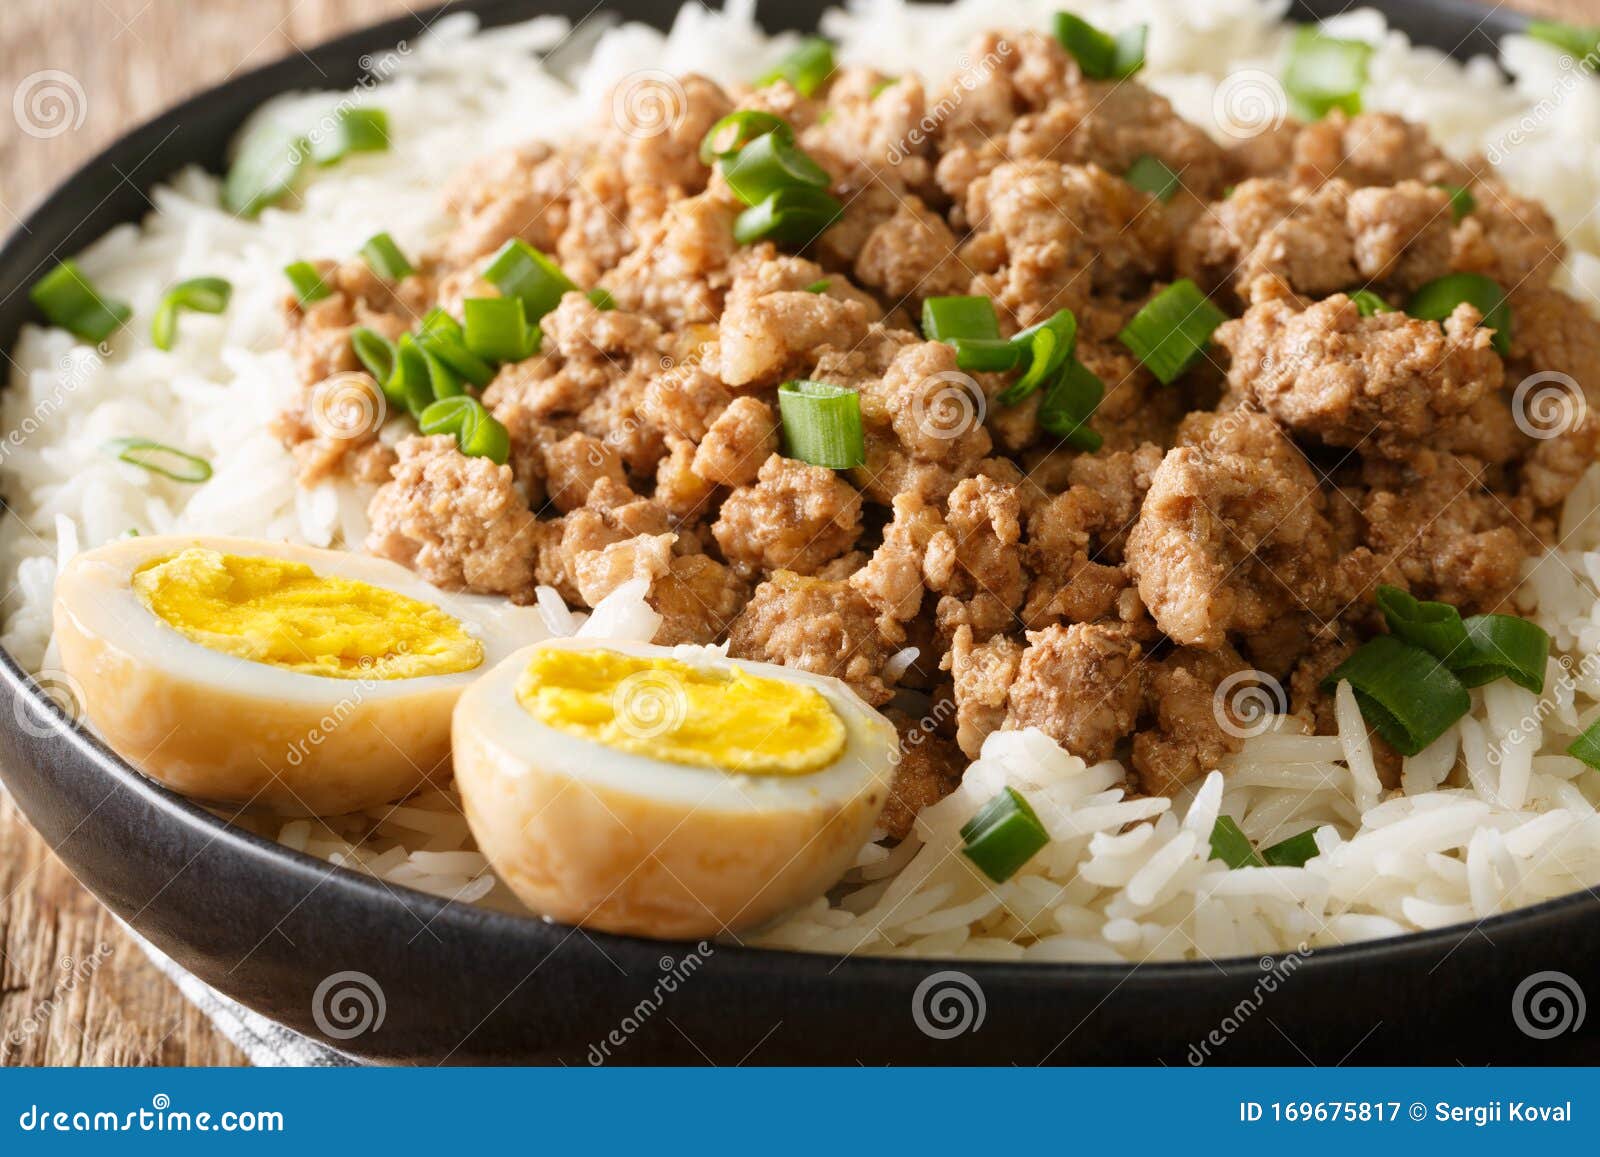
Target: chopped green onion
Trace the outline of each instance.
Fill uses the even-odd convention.
[[[1210,838],[1211,853],[1209,858],[1222,861],[1231,869],[1263,866],[1263,862],[1249,839],[1231,816],[1219,815],[1214,825]]]
[[[1305,863],[1319,854],[1315,839],[1316,828],[1312,828],[1264,849],[1260,853],[1262,859],[1267,865],[1286,867],[1303,867]]]
[[[504,296],[522,298],[528,320],[531,325],[556,308],[562,296],[579,288],[548,256],[519,239],[514,238],[506,243],[483,271],[483,277],[498,288]]]
[[[992,300],[983,296],[937,296],[928,298],[923,302],[922,317],[922,329],[927,340],[948,342],[955,338],[1000,340],[998,319]]]
[[[1577,737],[1566,749],[1566,753],[1580,760],[1591,768],[1600,769],[1600,720],[1596,720]]]
[[[465,346],[475,355],[488,361],[519,362],[531,356],[540,345],[540,329],[527,323],[525,306],[521,298],[468,298],[463,302]]]
[[[380,232],[372,237],[362,246],[360,253],[366,263],[373,272],[385,280],[397,282],[414,273],[414,268],[387,232]]]
[[[1495,614],[1473,616],[1464,620],[1467,648],[1451,658],[1449,665],[1464,685],[1470,687],[1480,686],[1502,677],[1536,694],[1542,695],[1550,650],[1550,637],[1544,630],[1528,620],[1508,615]]]
[[[1173,383],[1198,359],[1217,327],[1227,320],[1226,315],[1206,298],[1191,279],[1182,279],[1169,285],[1147,303],[1118,334],[1119,339],[1164,385]]]
[[[453,434],[461,453],[469,457],[484,457],[504,466],[509,456],[509,436],[505,426],[497,420],[476,400],[465,396],[444,398],[429,405],[419,417],[419,427],[424,435]]]
[[[1478,205],[1475,197],[1468,188],[1437,181],[1433,186],[1445,192],[1449,198],[1453,219],[1458,222],[1465,216],[1473,212]]]
[[[1379,635],[1361,646],[1321,682],[1326,689],[1348,680],[1364,718],[1399,753],[1413,756],[1428,746],[1470,710],[1471,700],[1467,690],[1440,660],[1425,650],[1390,635]]]
[[[842,205],[828,193],[809,187],[791,187],[776,191],[760,204],[744,210],[735,220],[734,235],[738,244],[748,244],[764,239],[802,245],[813,240],[834,223],[843,211]]]
[[[440,362],[455,374],[480,388],[486,386],[495,376],[494,367],[467,347],[462,326],[443,309],[435,308],[425,315],[416,337],[417,343],[431,359]]]
[[[814,465],[839,470],[860,467],[866,461],[864,435],[858,394],[854,390],[830,384],[806,380],[791,380],[780,385],[778,395],[781,421],[787,456]]]
[[[142,437],[123,437],[107,441],[101,449],[124,462],[177,481],[192,483],[203,483],[212,476],[212,467],[206,460],[164,444]]]
[[[869,91],[869,100],[873,100],[883,92],[897,84],[900,78],[891,76],[884,78],[876,82]]]
[[[1374,291],[1367,289],[1357,289],[1348,295],[1357,308],[1361,316],[1368,317],[1387,312],[1397,312],[1394,306],[1390,305],[1386,300]]]
[[[297,261],[285,267],[284,272],[290,282],[300,306],[304,306],[329,297],[333,292],[316,266],[306,261]]]
[[[1055,34],[1057,39],[1076,60],[1084,76],[1097,80],[1126,79],[1137,73],[1145,64],[1145,48],[1148,26],[1143,24],[1131,27],[1114,36],[1099,29],[1074,14],[1065,11],[1055,13]]]
[[[466,393],[461,376],[446,362],[433,352],[424,347],[423,351],[428,371],[429,390],[433,399],[438,400],[461,396]]]
[[[825,294],[831,286],[831,278],[823,278],[805,287],[805,292],[816,294]]]
[[[222,200],[225,209],[239,216],[254,217],[264,208],[281,200],[292,191],[305,160],[308,144],[303,134],[280,123],[266,122],[257,125],[242,138],[223,185]]]
[[[1178,174],[1157,157],[1145,153],[1137,158],[1124,175],[1124,179],[1136,188],[1148,193],[1164,203],[1169,201],[1181,185],[1181,180]]]
[[[1022,362],[1025,355],[1025,348],[1008,339],[992,338],[958,338],[948,339],[948,343],[956,350],[958,368],[968,372],[1002,372],[1012,370]]]
[[[1041,429],[1083,452],[1093,453],[1103,446],[1103,438],[1099,433],[1089,428],[1087,424],[1104,396],[1104,382],[1075,357],[1070,357],[1062,367],[1054,381],[1047,387],[1036,416],[1037,423]]]
[[[1492,345],[1503,356],[1509,356],[1511,343],[1511,312],[1502,289],[1494,280],[1477,273],[1454,273],[1433,280],[1418,288],[1406,305],[1406,312],[1414,317],[1441,322],[1448,318],[1462,302],[1469,302],[1478,309],[1483,319],[1481,324],[1494,330]]]
[[[1580,62],[1595,54],[1600,53],[1600,26],[1582,26],[1553,21],[1536,20],[1529,22],[1525,29],[1526,35],[1556,47],[1570,54]]]
[[[340,107],[332,116],[331,123],[320,125],[308,135],[311,143],[311,157],[320,166],[327,166],[340,160],[350,153],[363,152],[383,152],[389,149],[388,119],[384,110],[377,108]]]
[[[1366,42],[1332,37],[1313,27],[1299,27],[1292,40],[1282,82],[1295,116],[1313,122],[1337,107],[1352,116],[1362,110],[1361,94],[1368,77],[1368,65],[1373,49]]]
[[[1021,376],[995,399],[1002,406],[1014,405],[1026,398],[1052,378],[1072,354],[1076,346],[1077,326],[1075,315],[1068,309],[1061,309],[1047,319],[1018,333],[1011,340],[1026,358],[1026,368]]]
[[[131,307],[120,301],[103,297],[71,260],[59,263],[30,288],[29,298],[50,323],[66,330],[82,340],[93,343],[103,342],[132,316]]]
[[[393,372],[382,384],[383,392],[390,403],[418,418],[435,399],[428,358],[411,334],[404,334],[395,342],[395,355]]]
[[[830,181],[828,173],[796,145],[788,126],[781,126],[748,143],[734,155],[721,161],[722,174],[732,192],[747,206],[758,205],[774,193],[791,188],[826,189]]]
[[[587,291],[586,297],[598,311],[610,311],[616,308],[615,300],[611,292],[606,288],[597,286]]]
[[[215,277],[201,277],[184,281],[173,287],[163,296],[152,322],[152,340],[159,349],[170,350],[176,340],[178,315],[183,310],[219,315],[226,309],[231,297],[231,284],[224,279]]]
[[[995,883],[1002,883],[1009,879],[1039,851],[1049,843],[1049,835],[1026,799],[1013,788],[1007,787],[982,807],[972,819],[960,829],[964,854]]]
[[[788,55],[775,67],[756,81],[756,87],[764,87],[781,79],[789,82],[802,96],[810,97],[816,93],[834,71],[835,66],[832,43],[822,37],[812,37],[803,41],[797,49]]]
[[[789,130],[786,122],[773,114],[755,110],[739,110],[725,116],[715,123],[702,139],[699,155],[701,162],[709,166],[715,161],[731,159],[748,143],[763,135],[780,130]]]
[[[367,327],[356,327],[349,332],[352,350],[367,372],[380,384],[386,382],[394,372],[397,354],[394,343],[378,332]]]
[[[1375,600],[1384,614],[1390,632],[1399,639],[1428,651],[1441,660],[1446,660],[1467,644],[1466,630],[1457,609],[1447,603],[1420,601],[1403,589],[1382,583],[1375,590]]]

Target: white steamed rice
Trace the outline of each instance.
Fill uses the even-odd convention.
[[[1120,764],[1085,765],[1034,731],[992,735],[957,793],[922,814],[914,836],[893,849],[866,846],[846,888],[753,938],[758,944],[820,951],[1104,961],[1239,955],[1358,940],[1474,920],[1600,883],[1600,775],[1560,752],[1600,711],[1600,470],[1592,471],[1566,503],[1559,547],[1530,569],[1520,603],[1558,642],[1543,700],[1505,682],[1473,692],[1473,712],[1425,752],[1404,761],[1403,792],[1384,794],[1348,689],[1338,698],[1339,736],[1310,737],[1275,719],[1223,768],[1177,800],[1124,798]],[[278,312],[283,264],[301,257],[352,252],[379,227],[415,252],[449,229],[438,203],[441,157],[457,162],[537,135],[556,140],[588,125],[616,82],[637,71],[700,72],[728,82],[757,73],[793,40],[762,35],[748,0],[731,0],[721,14],[689,3],[668,36],[640,26],[570,28],[557,17],[481,34],[467,15],[450,16],[376,66],[386,80],[353,98],[385,107],[395,134],[391,153],[354,158],[318,175],[299,208],[243,223],[218,208],[218,179],[191,168],[157,190],[146,222],[116,229],[80,255],[86,274],[147,319],[167,284],[201,273],[228,277],[236,291],[226,316],[186,315],[177,349],[160,353],[136,329],[96,352],[57,330],[25,328],[0,409],[0,472],[11,513],[0,525],[0,563],[6,582],[3,643],[31,670],[53,669],[49,621],[53,578],[66,557],[127,532],[199,531],[357,547],[364,537],[367,491],[343,481],[297,491],[292,460],[265,428],[296,391]],[[1561,284],[1600,302],[1600,84],[1548,45],[1513,37],[1502,54],[1509,82],[1487,58],[1460,64],[1409,43],[1372,10],[1354,10],[1329,23],[1334,32],[1376,44],[1366,105],[1423,121],[1452,152],[1489,154],[1511,185],[1551,207],[1573,250]],[[1113,27],[1147,19],[1153,26],[1146,77],[1192,119],[1217,133],[1248,99],[1273,92],[1286,4],[1272,0],[1128,0],[1069,5]],[[325,821],[243,821],[290,847],[454,900],[517,907],[474,847],[454,795],[435,791],[394,806]],[[1045,27],[1059,0],[964,0],[950,7],[864,0],[824,18],[844,62],[940,77],[971,64],[962,55],[976,33],[994,27]],[[1006,884],[993,886],[960,855],[959,827],[1005,784],[1027,792],[1053,841]],[[1262,844],[1318,826],[1319,855],[1304,867],[1231,870],[1208,858],[1208,835],[1218,813],[1231,815]],[[107,439],[133,433],[179,444],[217,465],[208,484],[186,487],[107,459],[98,449]],[[641,594],[634,588],[586,621],[545,589],[539,603],[557,633],[639,634]],[[258,116],[303,118],[338,97],[306,93],[273,101]],[[570,85],[531,57],[557,45]]]

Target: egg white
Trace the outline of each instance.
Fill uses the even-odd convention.
[[[730,660],[714,649],[561,638],[521,650],[489,672],[462,696],[455,710],[453,734],[455,774],[469,823],[481,849],[514,892],[534,911],[562,921],[615,932],[663,938],[694,938],[756,926],[823,893],[840,878],[871,833],[888,795],[897,741],[894,727],[839,680],[770,664]],[[517,686],[537,647],[613,651],[636,657],[670,657],[701,668],[739,668],[753,675],[814,689],[822,694],[847,729],[845,748],[826,768],[804,775],[743,775],[680,764],[617,749],[546,725],[530,715],[517,698]]]
[[[74,557],[57,580],[53,619],[63,667],[86,718],[111,747],[147,774],[179,792],[205,802],[291,815],[338,815],[402,798],[429,782],[447,779],[451,712],[461,692],[513,649],[549,635],[536,608],[516,607],[499,598],[456,594],[434,588],[397,563],[347,552],[222,536],[149,536],[121,540]],[[131,586],[132,576],[142,565],[192,547],[307,564],[319,575],[360,581],[439,607],[484,645],[484,661],[469,671],[401,679],[340,679],[298,672],[229,655],[190,640],[144,606]]]

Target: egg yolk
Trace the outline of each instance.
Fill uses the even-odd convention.
[[[524,709],[546,726],[620,750],[669,762],[754,775],[804,775],[828,766],[842,753],[847,739],[845,725],[823,695],[811,687],[750,675],[737,668],[710,669],[667,658],[641,658],[609,650],[539,649],[518,684],[517,696]]]
[[[361,581],[316,574],[309,565],[280,559],[236,556],[198,547],[142,565],[132,577],[133,592],[150,611],[190,640],[216,651],[295,672],[335,678],[389,680],[457,673],[478,667],[484,659],[483,643],[467,634],[459,621],[434,606]]]

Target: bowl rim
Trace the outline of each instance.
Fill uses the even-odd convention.
[[[65,750],[74,763],[103,775],[179,828],[309,891],[334,885],[366,906],[403,908],[433,925],[439,922],[466,935],[528,940],[531,948],[554,948],[540,940],[582,933],[606,951],[626,959],[656,960],[667,946],[689,944],[608,933],[447,899],[309,855],[240,827],[139,772],[57,703],[6,647],[0,646],[0,680],[13,700],[18,718],[5,726],[20,729],[23,710],[51,732],[41,740]],[[1576,913],[1600,899],[1599,884],[1486,918],[1372,940],[1253,955],[1124,963],[996,960],[957,956],[845,955],[717,942],[717,955],[731,961],[722,968],[743,966],[852,980],[920,976],[938,964],[958,963],[964,971],[1001,984],[1017,980],[1121,982],[1136,973],[1154,981],[1188,979],[1198,974],[1252,977],[1271,964],[1299,955],[1302,969],[1356,967],[1401,955],[1447,953],[1477,931],[1487,935]],[[31,207],[0,246],[0,269],[23,262],[22,253],[47,237],[51,261],[65,249],[69,255],[99,235],[78,241],[79,226],[61,226],[58,205],[70,188],[95,176],[168,124],[207,106],[222,94],[253,87],[283,92],[299,87],[290,72],[301,56],[352,62],[406,40],[445,15],[472,13],[488,28],[542,14],[525,0],[454,0],[350,30],[298,53],[289,53],[212,85],[126,130],[74,168]],[[1390,19],[1435,16],[1492,39],[1524,27],[1529,18],[1464,0],[1371,0]],[[1326,16],[1348,9],[1347,0],[1296,0],[1284,18]],[[166,171],[138,182],[141,192],[199,159],[191,156]]]

